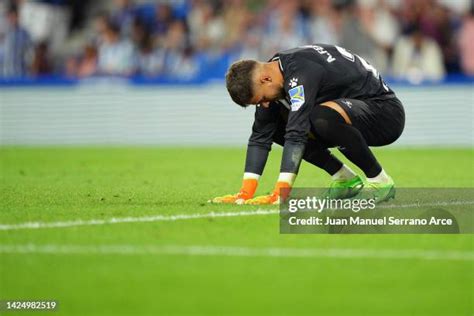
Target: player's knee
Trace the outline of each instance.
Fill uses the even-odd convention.
[[[337,131],[337,126],[340,124],[344,124],[345,122],[338,112],[331,108],[326,106],[322,106],[318,105],[320,106],[316,106],[312,114],[312,118],[311,123],[314,133],[326,141],[329,141],[331,137],[331,134]]]
[[[323,138],[324,139],[328,138],[327,137],[329,127],[329,123],[327,119],[323,118],[319,118],[315,119],[312,125],[313,125],[314,133],[318,136]]]

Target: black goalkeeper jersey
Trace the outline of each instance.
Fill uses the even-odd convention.
[[[386,85],[376,69],[361,57],[337,46],[321,44],[316,44],[295,48],[277,53],[270,61],[278,61],[284,78],[285,99],[270,103],[269,108],[257,107],[247,154],[246,171],[261,174],[272,143],[272,137],[275,131],[279,117],[286,111],[288,115],[286,127],[284,151],[282,161],[281,172],[288,172],[297,173],[307,139],[310,128],[310,113],[313,106],[324,102],[342,98],[360,99],[361,100],[373,98],[394,98],[394,92]]]

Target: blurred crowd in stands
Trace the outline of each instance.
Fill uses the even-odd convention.
[[[318,43],[336,44],[360,55],[372,63],[383,74],[416,82],[442,79],[448,73],[462,73],[474,77],[474,6],[472,0],[229,0],[152,1],[116,0],[96,1],[90,0],[0,0],[0,77],[13,78],[44,76],[63,76],[78,78],[98,75],[191,78],[203,73],[213,73],[217,69],[225,69],[230,62],[243,58],[267,60],[277,51],[297,46]]]

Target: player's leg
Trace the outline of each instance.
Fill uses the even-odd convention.
[[[329,102],[323,104],[323,106],[327,106],[337,111],[343,117],[346,124],[350,125],[359,131],[368,146],[385,146],[391,144],[400,137],[404,128],[405,120],[405,113],[401,102],[394,96],[390,99],[378,99],[361,100],[349,99],[339,99]],[[380,165],[375,158],[369,148],[370,153],[374,160],[369,160],[369,164],[373,166],[371,171],[365,172],[369,183],[373,182],[377,183],[386,181],[390,179],[382,168],[375,167]],[[354,156],[352,149],[345,146],[340,146],[339,150],[349,159]]]
[[[382,168],[368,146],[361,132],[348,121],[337,111],[332,107],[320,105],[315,107],[312,113],[311,124],[315,134],[320,137],[325,141],[339,147],[341,151],[347,158],[361,169],[365,174],[369,178],[375,177],[381,172]],[[329,102],[325,104],[331,104]]]
[[[314,132],[325,141],[333,144],[339,146],[340,150],[346,157],[360,168],[365,173],[369,187],[374,187],[379,194],[380,201],[390,198],[394,193],[394,186],[393,181],[385,172],[369,148],[371,144],[380,146],[394,141],[392,133],[383,133],[377,129],[381,126],[374,125],[377,120],[377,113],[371,113],[372,109],[362,101],[356,100],[345,100],[347,103],[343,109],[341,102],[327,102],[320,106],[316,106],[313,112],[311,121]]]

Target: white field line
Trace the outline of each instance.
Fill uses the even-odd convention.
[[[58,228],[80,226],[102,225],[124,223],[148,222],[173,221],[210,218],[229,217],[251,216],[264,215],[278,214],[279,210],[256,210],[254,211],[224,212],[196,213],[192,214],[162,215],[155,215],[136,217],[124,217],[104,219],[78,220],[71,221],[45,222],[28,222],[16,224],[0,224],[0,230],[38,229],[43,228]]]
[[[350,249],[338,248],[320,249],[316,248],[312,249],[304,248],[264,248],[221,246],[174,246],[166,245],[162,246],[154,245],[128,245],[124,244],[114,245],[98,245],[94,246],[84,245],[63,245],[47,244],[43,245],[27,244],[22,245],[0,245],[0,253],[5,254],[41,254],[64,255],[175,255],[198,256],[218,256],[241,257],[270,257],[293,258],[328,258],[351,259],[409,259],[432,260],[465,261],[474,261],[474,252],[466,251],[449,251],[413,249],[409,250],[383,249]]]
[[[103,225],[125,223],[150,222],[171,221],[213,218],[269,215],[278,214],[280,210],[256,210],[252,211],[224,212],[197,213],[191,214],[163,215],[154,215],[135,217],[114,217],[107,219],[73,220],[73,221],[41,222],[27,222],[15,224],[0,224],[0,231],[5,231],[27,229],[58,228],[81,226],[86,226]],[[418,203],[394,205],[382,205],[376,207],[380,208],[400,208],[448,206],[463,205],[473,205],[474,201],[448,201],[450,202],[422,203]]]

